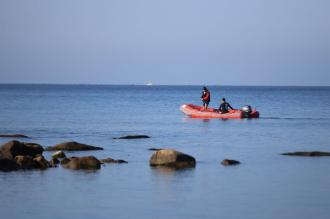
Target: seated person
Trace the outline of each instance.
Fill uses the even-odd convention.
[[[229,111],[228,109],[230,108],[232,110],[235,108],[232,108],[230,104],[226,102],[226,99],[224,98],[222,98],[222,101],[220,105],[218,110],[220,114],[228,113]]]

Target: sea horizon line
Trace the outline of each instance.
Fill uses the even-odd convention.
[[[224,84],[173,84],[154,84],[150,85],[146,84],[132,84],[116,83],[118,84],[112,83],[114,84],[110,83],[109,84],[105,83],[10,83],[1,83],[0,81],[0,85],[39,85],[60,86],[146,86],[150,87],[157,86],[170,86],[175,87],[181,86],[194,87],[199,86],[204,87],[202,86],[215,87],[221,87],[219,86],[226,87],[330,87],[330,85],[244,85]]]

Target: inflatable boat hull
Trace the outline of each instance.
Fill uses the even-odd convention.
[[[185,104],[180,107],[181,111],[188,116],[192,118],[206,118],[204,119],[211,118],[232,119],[253,118],[259,118],[259,112],[255,110],[252,110],[252,111],[248,113],[241,110],[231,110],[227,113],[222,114],[218,112],[218,110],[209,107],[207,111],[203,111],[203,107],[191,104]]]

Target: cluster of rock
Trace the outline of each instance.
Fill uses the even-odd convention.
[[[11,141],[6,143],[0,147],[0,171],[9,171],[21,169],[45,169],[52,166],[42,155],[44,148],[38,144],[32,143],[27,143],[16,141]]]
[[[93,156],[73,157],[67,158],[63,151],[76,151],[99,150],[103,150],[103,148],[79,143],[77,142],[66,142],[50,147],[46,148],[46,150],[52,151],[56,150],[56,152],[52,154],[52,159],[49,161],[46,160],[42,154],[44,149],[41,145],[33,143],[28,143],[16,141],[11,141],[4,144],[0,147],[0,171],[9,171],[35,169],[46,169],[50,167],[57,167],[58,164],[60,164],[65,168],[76,170],[83,169],[91,170],[100,169],[102,163],[128,163],[124,160],[117,160],[110,158],[99,160]]]
[[[79,143],[74,141],[61,143],[54,146],[48,147],[44,150],[51,151],[57,151],[52,154],[52,160],[47,161],[42,154],[44,149],[40,144],[21,142],[13,140],[4,144],[0,148],[0,171],[11,171],[23,169],[23,170],[32,169],[46,169],[50,167],[56,167],[60,164],[65,168],[76,170],[82,169],[91,170],[100,169],[102,164],[109,163],[127,163],[127,161],[119,159],[107,158],[99,160],[95,156],[72,157],[68,158],[63,151],[78,151],[103,150],[103,148]],[[150,166],[155,167],[167,167],[176,169],[187,168],[192,168],[196,166],[196,159],[190,155],[171,149],[149,148],[149,150],[154,151],[149,161]],[[330,152],[311,151],[311,152],[302,151],[302,152],[283,153],[282,155],[299,156],[307,156],[311,157],[320,156],[330,156]],[[220,164],[227,166],[240,164],[238,160],[224,159]],[[130,139],[149,138],[149,136],[143,135],[130,135],[117,138],[118,139]],[[0,137],[5,137],[12,136],[24,138],[28,136],[16,134],[14,135],[0,135]]]
[[[101,164],[108,163],[127,163],[127,161],[119,159],[107,158],[99,160],[95,156],[72,157],[68,158],[63,151],[71,151],[78,150],[82,151],[93,150],[103,150],[103,148],[79,143],[77,142],[65,142],[51,147],[47,147],[46,150],[51,151],[57,151],[52,154],[52,158],[49,162],[44,158],[42,154],[44,150],[41,145],[33,143],[27,143],[16,141],[10,141],[0,147],[0,171],[10,171],[22,169],[45,169],[51,167],[56,167],[59,163],[65,168],[76,170],[82,169],[93,170],[101,168]],[[177,169],[186,168],[192,168],[196,166],[196,159],[190,155],[171,149],[161,149],[151,148],[155,151],[152,155],[149,162],[150,166],[155,167],[159,166],[164,167],[168,167]],[[225,165],[239,164],[239,161],[229,160],[225,160],[221,163]]]

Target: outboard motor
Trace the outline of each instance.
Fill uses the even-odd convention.
[[[251,111],[252,113],[252,109],[250,105],[247,105],[243,106],[241,110],[243,111],[243,114],[244,118],[249,118],[250,116]]]

